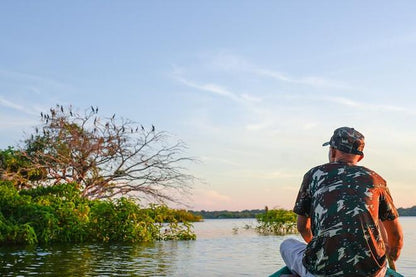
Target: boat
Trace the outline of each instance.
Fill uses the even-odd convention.
[[[269,276],[270,277],[277,277],[282,276],[286,274],[292,274],[292,273],[287,266],[286,266]],[[390,268],[388,268],[385,276],[388,277],[404,277],[404,276]]]
[[[292,274],[292,273],[288,267],[286,266],[285,266],[279,270],[268,277],[277,277],[281,276],[285,274]]]

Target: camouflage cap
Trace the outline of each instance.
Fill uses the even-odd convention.
[[[363,151],[365,143],[364,140],[364,136],[353,128],[347,127],[342,127],[335,130],[334,133],[329,142],[324,143],[323,146],[329,145],[334,148],[343,152],[353,154],[359,155],[363,155]]]

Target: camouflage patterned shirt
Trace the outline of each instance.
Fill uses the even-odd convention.
[[[311,169],[305,175],[294,208],[295,213],[311,218],[311,224],[313,239],[306,247],[303,262],[308,271],[317,276],[375,276],[386,263],[385,248],[380,232],[378,220],[394,220],[398,214],[384,179],[373,171],[364,167],[337,163],[329,163]]]

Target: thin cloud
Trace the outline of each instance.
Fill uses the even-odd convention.
[[[225,195],[213,190],[209,190],[205,192],[205,194],[207,197],[208,198],[215,201],[224,201],[228,202],[232,199],[229,196]]]
[[[29,73],[16,72],[8,70],[0,69],[0,81],[8,87],[7,91],[3,90],[0,94],[2,98],[0,105],[14,109],[27,114],[39,114],[44,108],[39,109],[40,106],[44,106],[48,103],[60,103],[65,104],[59,99],[59,95],[63,94],[68,94],[69,92],[75,90],[69,85],[50,78]],[[11,102],[8,98],[14,99]],[[32,101],[36,98],[35,102]],[[27,101],[31,98],[30,102]],[[36,104],[39,107],[35,107]]]
[[[4,106],[5,107],[13,109],[19,111],[25,111],[25,108],[22,106],[5,99],[4,98],[0,96],[0,105]]]
[[[326,78],[311,76],[307,77],[306,77],[293,81],[296,83],[308,85],[321,88],[321,87],[326,88],[347,89],[349,90],[353,88],[352,87],[340,81],[330,79]]]
[[[176,80],[180,81],[183,84],[189,87],[208,92],[221,96],[228,98],[236,102],[246,102],[244,103],[253,102],[261,102],[262,100],[261,98],[253,96],[247,94],[243,94],[239,95],[219,85],[210,83],[204,84],[197,84],[196,82],[185,79],[186,78],[176,76]]]
[[[282,103],[286,103],[284,108],[290,105],[294,109],[302,107],[307,100],[308,103],[327,102],[334,103],[354,110],[374,112],[404,113],[415,116],[416,112],[399,106],[379,104],[374,102],[368,103],[354,100],[360,98],[352,98],[341,96],[326,95],[322,93],[306,94],[299,94],[297,95],[292,93],[285,95],[280,94],[268,99],[270,100],[275,99],[275,102],[268,101],[264,101],[263,97],[246,93],[237,94],[232,88],[226,88],[220,85],[191,80],[185,77],[189,72],[183,68],[174,67],[173,75],[176,80],[189,87],[193,88],[223,97],[244,105],[247,110],[250,114],[248,122],[243,123],[244,127],[246,131],[255,132],[261,130],[273,130],[282,124],[279,121],[282,109],[280,109]],[[244,77],[247,72],[251,76],[256,76],[261,79],[270,78],[292,84],[296,90],[296,85],[303,85],[318,88],[330,88],[336,91],[350,91],[350,95],[354,95],[368,92],[368,90],[353,87],[343,82],[326,78],[313,76],[299,77],[293,77],[288,74],[259,67],[250,63],[244,59],[234,55],[220,54],[211,58],[210,63],[201,64],[200,68],[193,68],[192,74],[206,70],[208,65],[211,73],[217,71],[222,74],[229,73],[231,78],[239,78]],[[300,128],[307,130],[315,128],[318,124],[313,121],[304,123]],[[338,92],[334,95],[341,95]],[[279,101],[284,98],[284,102]],[[296,122],[295,119],[290,122]]]
[[[9,129],[13,128],[14,129],[20,129],[23,127],[27,127],[34,126],[37,122],[38,121],[28,118],[20,118],[8,116],[7,117],[3,116],[1,116],[0,125],[0,129],[5,129],[5,128]]]
[[[263,121],[258,123],[252,124],[247,124],[245,127],[246,130],[251,131],[257,131],[267,129],[274,125],[274,121],[272,120],[265,120]]]
[[[269,112],[261,108],[258,108],[256,104],[260,103],[262,100],[262,98],[253,96],[246,94],[241,94],[240,96],[220,86],[213,84],[207,84],[201,85],[194,82],[181,77],[176,76],[176,79],[186,86],[200,90],[205,91],[228,98],[236,102],[243,104],[250,112],[263,115]],[[274,120],[266,119],[267,120],[262,119],[259,123],[249,124],[245,125],[245,129],[249,131],[256,131],[267,128],[273,125]]]
[[[340,104],[344,106],[353,107],[362,107],[363,104],[343,97],[325,97],[324,100],[335,103]]]
[[[246,94],[242,94],[241,97],[242,98],[245,100],[249,101],[250,102],[262,102],[263,99],[260,97],[250,95]]]
[[[195,189],[194,192],[194,205],[198,207],[195,208],[200,208],[204,207],[204,209],[218,209],[218,207],[224,207],[224,204],[230,204],[232,201],[231,197],[227,195],[222,194],[219,192],[214,190],[200,189]]]
[[[309,122],[311,123],[307,123],[303,125],[303,129],[306,130],[311,130],[317,127],[318,126],[320,125],[316,122]]]
[[[220,163],[225,165],[234,166],[241,166],[241,164],[240,162],[236,162],[231,160],[217,157],[209,156],[211,157],[205,156],[204,156],[200,159],[204,162],[211,162]]]
[[[353,89],[348,85],[339,81],[321,77],[313,76],[299,77],[301,78],[292,77],[286,74],[279,72],[266,69],[259,68],[253,67],[250,71],[250,73],[260,76],[265,77],[269,77],[281,81],[294,84],[305,85],[317,88],[322,88],[345,89]]]
[[[26,107],[22,105],[18,104],[4,98],[5,97],[0,96],[0,106],[2,106],[28,115],[34,115],[38,114],[38,112],[33,110],[32,108]]]
[[[46,86],[56,88],[67,88],[67,85],[55,80],[36,75],[6,70],[0,70],[0,76],[3,76],[10,80],[11,79],[13,79],[19,82],[24,83],[30,82],[32,84],[42,84],[42,86]],[[39,94],[40,90],[37,87],[33,86],[29,88],[35,92],[35,93]]]
[[[387,36],[382,36],[378,39],[374,39],[370,41],[365,42],[350,44],[345,44],[343,48],[334,48],[332,52],[321,53],[323,54],[318,58],[322,59],[324,57],[333,57],[344,56],[359,53],[374,53],[382,49],[394,49],[394,51],[402,47],[412,46],[416,44],[416,32],[412,32],[410,33],[402,34],[395,36],[385,37]]]
[[[201,85],[194,82],[181,77],[177,77],[176,79],[185,85],[192,88],[196,88],[196,89],[209,92],[218,95],[227,97],[233,100],[239,100],[239,99],[235,94],[220,86],[213,84],[205,84]]]
[[[249,62],[243,58],[235,55],[221,53],[213,58],[212,65],[220,70],[234,72],[238,71],[243,72],[261,77],[265,77],[288,83],[304,85],[320,88],[352,89],[351,87],[343,82],[327,78],[316,76],[308,76],[298,77],[290,76],[289,74],[261,67],[257,65],[253,64]]]
[[[355,101],[344,97],[323,97],[322,100],[324,100],[335,103],[345,106],[360,109],[370,110],[374,111],[383,112],[399,112],[406,113],[411,115],[415,115],[416,113],[415,111],[403,107],[390,105],[375,104]]]
[[[262,180],[270,180],[281,179],[290,180],[296,178],[297,178],[302,174],[298,172],[291,170],[275,170],[271,171],[259,170],[253,170],[253,168],[250,172],[246,171],[239,174],[243,175],[247,178],[252,178],[257,180],[261,179]]]

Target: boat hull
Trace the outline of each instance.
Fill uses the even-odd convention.
[[[285,266],[278,271],[269,276],[270,277],[278,277],[287,274],[292,274],[292,273],[287,266]],[[394,277],[404,277],[404,276],[393,270],[389,268],[388,268],[385,276]]]

